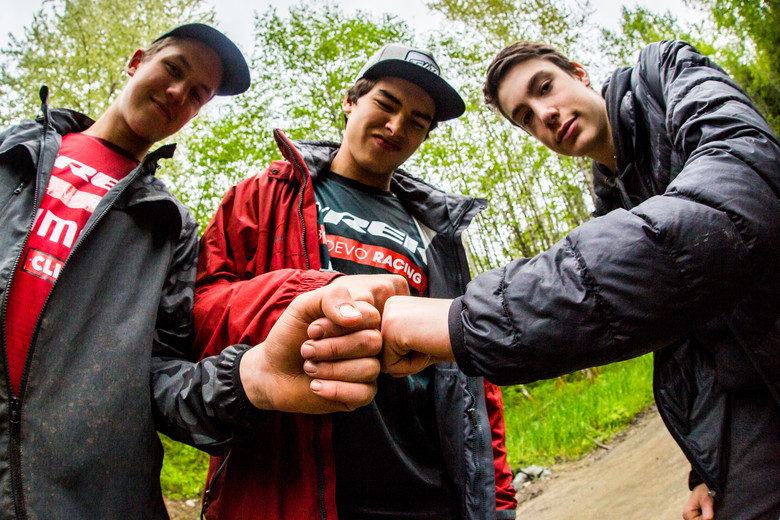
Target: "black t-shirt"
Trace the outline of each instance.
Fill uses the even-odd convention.
[[[383,374],[379,376],[377,396],[372,403],[353,412],[333,414],[333,445],[336,464],[336,500],[340,519],[448,519],[457,517],[458,507],[454,487],[445,470],[435,416],[432,377],[434,371],[432,367],[419,374],[398,379]],[[318,209],[320,248],[323,268],[350,274],[396,273],[404,275],[409,282],[412,294],[425,295],[427,287],[426,243],[416,222],[392,193],[367,186],[333,173],[320,176],[314,186]]]

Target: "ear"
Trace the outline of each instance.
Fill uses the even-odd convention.
[[[575,69],[575,78],[587,86],[590,86],[591,84],[589,76],[587,72],[581,65],[576,62],[571,62]]]
[[[129,61],[126,68],[127,74],[132,77],[136,72],[138,67],[142,61],[145,54],[144,49],[137,49]]]
[[[342,111],[346,114],[350,114],[354,105],[353,104],[351,100],[349,99],[349,95],[347,94],[344,99],[342,105]]]

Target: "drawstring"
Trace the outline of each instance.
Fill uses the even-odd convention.
[[[39,150],[38,163],[38,169],[40,169],[42,165],[45,151],[46,135],[49,125],[49,116],[48,103],[49,91],[48,86],[44,85],[40,89],[39,96],[41,100],[41,109],[44,121],[41,136],[41,145]]]

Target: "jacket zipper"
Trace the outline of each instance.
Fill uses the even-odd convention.
[[[6,361],[6,382],[9,399],[9,451],[11,482],[15,513],[17,520],[27,520],[26,507],[22,484],[21,467],[21,448],[20,444],[23,389],[37,329],[40,321],[40,315],[37,320],[23,370],[18,396],[13,395],[10,380],[10,369]],[[46,148],[46,135],[49,127],[48,96],[48,88],[44,86],[40,89],[41,107],[43,114],[43,125],[40,138],[41,142],[35,176],[36,181],[40,181]],[[7,308],[12,281],[23,252],[24,246],[18,254],[13,264],[10,276],[5,288],[1,314],[3,318],[2,329],[2,352],[7,360],[7,344],[5,318],[5,312]],[[38,208],[40,197],[40,182],[36,182],[33,202],[35,208]],[[34,226],[36,212],[34,211],[29,224],[25,241],[25,245]],[[22,182],[14,191],[14,195],[20,195],[26,183]]]
[[[304,195],[308,182],[307,168],[298,163],[294,152],[286,141],[280,139],[281,143],[285,147],[289,154],[295,167],[301,172],[302,182],[298,202],[297,213],[302,225],[302,249],[304,254],[306,269],[310,269],[310,261],[307,246],[307,234],[306,223],[303,215]]]
[[[657,409],[667,429],[684,454],[694,470],[708,488],[710,497],[715,498],[720,491],[717,486],[713,484],[698,463],[697,459],[693,457],[687,445],[682,440],[681,436],[677,434],[676,430],[672,427],[663,407],[658,406]],[[654,366],[653,389],[654,399],[657,404],[659,402],[657,390],[657,383],[655,380],[655,368]],[[655,353],[654,360],[655,362]]]
[[[68,265],[68,261],[112,207],[108,204],[97,217],[89,228],[85,228],[78,241],[72,249],[52,286],[42,308],[34,327],[21,378],[18,397],[13,395],[10,385],[10,370],[6,364],[6,379],[8,390],[10,415],[10,452],[12,491],[17,520],[27,520],[25,500],[22,486],[21,467],[21,447],[20,443],[22,406],[25,387],[30,365],[34,352],[41,321],[59,279]],[[49,124],[48,109],[44,103],[44,123],[41,149],[36,170],[36,180],[40,180],[40,176],[45,148],[46,134]],[[5,291],[3,305],[3,317],[7,308],[11,284],[24,248],[22,248],[15,261]],[[2,346],[3,354],[7,356],[7,340],[4,322],[2,328]],[[38,209],[40,193],[40,181],[35,186],[34,207]],[[35,211],[25,239],[26,244],[35,222]],[[136,178],[144,165],[137,167],[127,186]],[[115,196],[115,200],[120,196],[121,192]],[[22,184],[17,189],[21,192]]]
[[[314,434],[313,443],[317,476],[318,492],[318,504],[321,520],[327,520],[327,512],[325,504],[325,486],[324,466],[322,452],[323,448],[320,441],[322,432],[322,416],[314,416],[315,436]]]

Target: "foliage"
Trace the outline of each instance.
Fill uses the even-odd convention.
[[[3,98],[0,119],[5,127],[10,121],[36,115],[38,104],[37,92],[42,84],[49,85],[51,96],[50,106],[60,106],[74,109],[93,117],[100,115],[109,105],[123,85],[125,65],[135,50],[144,47],[169,28],[190,21],[213,21],[213,12],[204,7],[204,0],[122,0],[44,0],[41,9],[36,13],[30,26],[24,29],[24,36],[18,39],[11,34],[9,48],[1,50],[2,62],[0,69],[0,94]]]
[[[271,160],[282,158],[271,134],[273,128],[282,128],[292,139],[321,139],[340,140],[343,127],[342,102],[357,73],[371,54],[387,42],[409,42],[409,28],[394,16],[388,15],[378,17],[359,11],[347,15],[331,1],[310,5],[303,3],[291,7],[287,15],[281,17],[273,7],[255,16],[255,40],[251,63],[253,82],[252,89],[224,109],[219,118],[199,121],[185,143],[189,153],[187,169],[171,177],[179,195],[194,211],[201,225],[205,226],[228,187],[245,177],[263,170]]]
[[[600,444],[608,443],[611,437],[631,422],[638,413],[653,401],[652,386],[652,353],[642,357],[602,367],[598,376],[590,379],[578,373],[560,378],[517,387],[507,387],[503,389],[508,456],[512,468],[536,464],[548,464],[559,461],[575,459],[592,450]]]
[[[409,162],[424,172],[436,172],[429,180],[456,191],[488,199],[490,204],[469,230],[469,243],[473,268],[477,272],[496,267],[514,258],[532,256],[550,247],[571,229],[589,218],[591,207],[589,199],[589,170],[585,162],[557,156],[486,108],[481,91],[485,72],[496,51],[518,39],[532,39],[549,41],[565,51],[582,37],[581,31],[589,14],[588,2],[576,9],[552,0],[432,0],[427,5],[445,15],[449,23],[428,40],[449,80],[458,87],[467,104],[467,113],[456,121],[445,123]]]
[[[160,478],[163,494],[169,498],[180,499],[199,497],[204,489],[209,458],[206,453],[186,445],[177,442],[160,433],[160,438],[164,448],[165,456]]]
[[[780,3],[776,0],[687,0],[688,7],[698,9],[702,18],[694,23],[682,23],[670,12],[659,14],[645,8],[624,9],[620,31],[604,31],[603,51],[617,63],[630,63],[634,54],[646,44],[663,39],[680,39],[689,42],[724,68],[748,94],[769,122],[776,134],[780,132]]]

